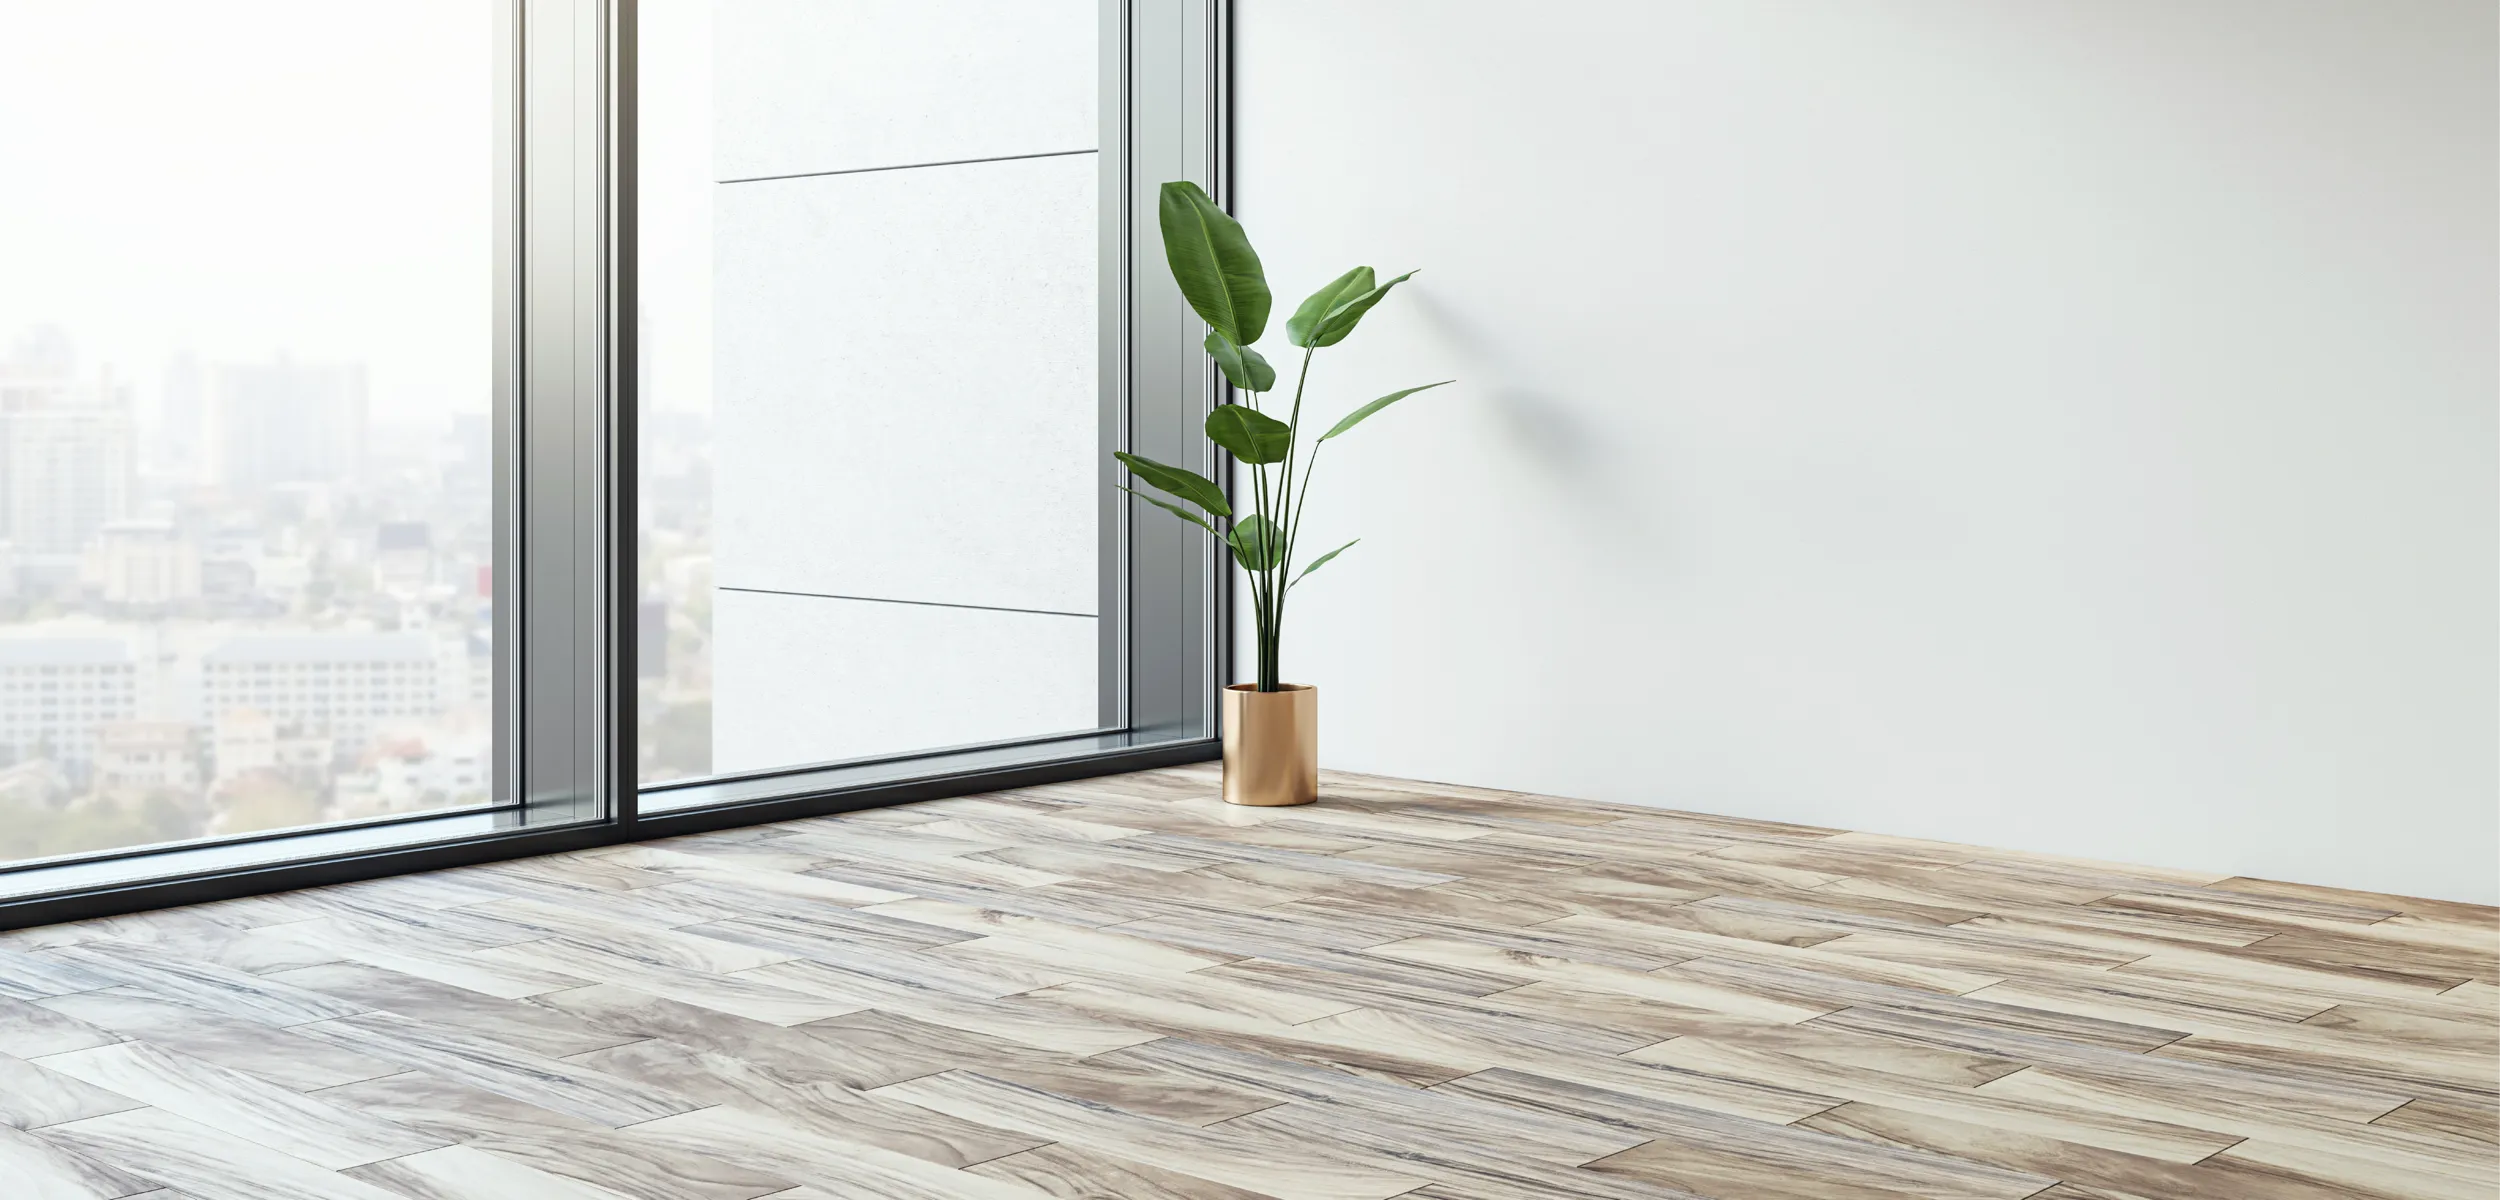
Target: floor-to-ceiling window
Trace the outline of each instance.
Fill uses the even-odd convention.
[[[350,5],[311,0],[0,0],[0,523],[0,923],[73,910],[60,899],[185,879],[184,899],[264,887],[304,864],[333,864],[323,878],[404,868],[408,847],[470,845],[469,858],[648,835],[763,803],[982,778],[1027,763],[1135,762],[1140,751],[1205,746],[1220,661],[1221,572],[1209,547],[1134,515],[1111,484],[1110,450],[1129,448],[1221,476],[1194,430],[1216,393],[1153,241],[1152,188],[1171,177],[1222,187],[1222,6],[1207,0],[455,0]]]
[[[1182,544],[1134,545],[1123,506],[1105,503],[1108,454],[1134,441],[1132,395],[1151,397],[1145,437],[1164,435],[1208,389],[1189,358],[1159,363],[1145,391],[1131,391],[1138,304],[1128,280],[1141,260],[1159,286],[1161,257],[1135,258],[1129,189],[1206,170],[1213,111],[1179,112],[1184,90],[1205,94],[1204,68],[1169,51],[1210,36],[1204,5],[1103,0],[643,0],[639,83],[640,775],[646,809],[704,802],[722,793],[702,783],[873,761],[889,774],[926,768],[930,751],[1020,745],[1039,755],[1138,740],[1135,675],[1149,674],[1149,709],[1208,667],[1185,653],[1132,654],[1131,584],[1167,591],[1206,567]],[[1155,290],[1144,297],[1145,339],[1161,337],[1169,298]],[[1192,714],[1171,712],[1148,739],[1185,733]],[[1173,133],[1196,119],[1194,145]]]
[[[484,805],[492,801],[494,92],[498,47],[491,0],[348,6],[314,0],[6,0],[0,7],[0,496],[0,864]]]

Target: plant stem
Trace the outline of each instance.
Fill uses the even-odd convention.
[[[1279,691],[1282,617],[1301,505],[1294,484],[1298,445],[1299,415],[1315,348],[1307,347],[1299,370],[1288,425],[1288,452],[1277,488],[1275,522],[1270,528],[1271,542],[1266,568],[1259,572],[1267,599],[1259,618],[1259,691]],[[1304,490],[1307,494],[1307,467]]]

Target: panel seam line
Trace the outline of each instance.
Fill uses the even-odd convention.
[[[714,182],[724,184],[801,179],[935,167],[1025,160],[1099,153],[1097,147],[1073,150],[1066,150],[913,163],[908,163],[772,175],[723,179]]]
[[[804,591],[716,585],[715,590],[722,591],[856,601],[903,605],[950,608],[1096,619],[1095,613],[1013,607],[812,592]]]

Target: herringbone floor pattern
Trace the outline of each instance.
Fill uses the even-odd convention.
[[[1868,1200],[2488,1199],[2500,1193],[2500,920],[2485,908],[1385,779],[1331,775],[1318,807],[1227,810],[1206,767],[1155,772],[0,935],[0,1197],[658,1199],[965,1197]]]

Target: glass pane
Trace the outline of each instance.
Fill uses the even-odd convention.
[[[640,7],[641,659],[641,778],[655,783],[1099,729],[1104,719],[1101,103],[1101,0],[889,0],[885,2],[645,0]]]
[[[382,5],[313,0],[0,0],[0,281],[0,865],[36,858],[480,805],[490,800],[491,429],[495,6],[491,0]]]

